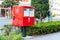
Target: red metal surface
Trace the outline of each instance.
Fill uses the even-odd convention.
[[[24,17],[23,20],[23,25],[26,26],[30,26],[34,25],[34,17]]]
[[[13,18],[12,23],[13,26],[29,26],[34,25],[34,17],[24,17],[24,8],[35,8],[31,6],[13,6],[12,11]],[[16,11],[18,8],[18,12]]]
[[[23,13],[22,15],[20,6],[13,6],[12,13],[13,17],[12,24],[14,26],[22,26],[23,24]],[[15,10],[18,9],[18,12]]]

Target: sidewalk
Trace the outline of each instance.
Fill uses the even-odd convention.
[[[26,38],[23,40],[60,40],[60,32],[56,32],[58,33],[54,33],[45,35],[38,36],[34,36],[31,38]]]

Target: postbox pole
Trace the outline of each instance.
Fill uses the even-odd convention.
[[[26,27],[21,27],[22,36],[25,37],[26,37]]]

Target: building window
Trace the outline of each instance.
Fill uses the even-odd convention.
[[[11,9],[9,8],[1,8],[0,11],[0,18],[4,17],[2,18],[6,19],[4,18],[8,19],[11,19],[12,17]]]
[[[30,0],[19,0],[23,2],[28,2]]]
[[[2,9],[0,11],[0,17],[5,17],[5,11],[6,10]]]

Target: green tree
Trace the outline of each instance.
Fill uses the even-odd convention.
[[[32,6],[35,6],[35,14],[38,14],[34,16],[36,16],[36,18],[39,18],[39,20],[40,18],[39,23],[42,22],[42,18],[43,19],[49,15],[49,7],[48,0],[32,0]]]
[[[19,0],[5,0],[1,3],[6,7],[10,7],[14,5],[18,5],[19,4]]]

